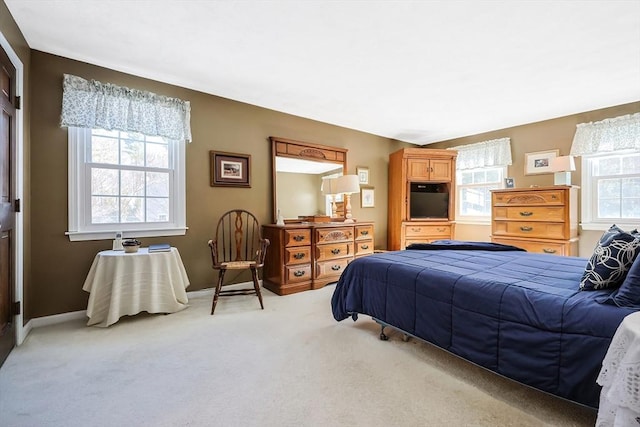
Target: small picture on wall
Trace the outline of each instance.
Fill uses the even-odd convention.
[[[368,188],[361,188],[361,207],[364,208],[373,208],[374,206],[374,190],[373,186]]]
[[[514,178],[505,178],[505,188],[515,188],[515,183]]]
[[[210,151],[210,186],[217,186],[250,187],[250,160],[251,156],[249,155]]]
[[[369,169],[365,167],[358,166],[357,168],[356,166],[356,171],[359,178],[359,184],[364,185],[370,184],[369,183]]]
[[[538,174],[551,173],[551,163],[553,159],[559,155],[559,150],[554,150],[535,152],[525,154],[525,175],[531,175]]]

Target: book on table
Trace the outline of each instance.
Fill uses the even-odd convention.
[[[158,252],[168,251],[172,250],[170,244],[166,243],[162,243],[160,244],[155,244],[149,245],[148,250],[148,252]]]

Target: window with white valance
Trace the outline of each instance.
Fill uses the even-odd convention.
[[[581,182],[582,199],[581,206],[581,225],[584,230],[606,230],[614,223],[625,228],[636,228],[640,222],[640,112],[594,122],[578,124],[571,149],[570,154],[574,156],[581,156],[582,167]]]
[[[456,163],[457,174],[456,179],[457,202],[456,207],[456,218],[460,221],[480,222],[485,223],[490,222],[491,212],[491,190],[502,188],[506,174],[507,166],[512,164],[510,138],[502,138],[449,148],[458,152]]]
[[[185,141],[191,142],[189,102],[152,93],[84,79],[73,75],[64,75],[61,126],[68,127],[69,149],[69,228],[67,234],[72,241],[81,240],[113,239],[116,233],[124,233],[124,237],[147,237],[184,235],[186,231],[186,182]]]
[[[190,115],[190,102],[149,92],[81,78],[73,75],[65,74],[63,81],[63,96],[61,120],[61,127],[73,127],[95,129],[116,130],[128,132],[137,132],[150,136],[159,136],[178,141],[191,141]]]

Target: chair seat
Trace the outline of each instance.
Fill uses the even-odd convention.
[[[223,268],[230,269],[246,269],[256,265],[256,261],[232,261],[228,262],[224,262],[220,264]]]

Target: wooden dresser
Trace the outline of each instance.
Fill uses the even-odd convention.
[[[337,281],[345,267],[356,257],[372,254],[374,247],[374,224],[370,222],[342,223],[304,223],[287,224],[283,226],[271,224],[263,226],[263,237],[270,240],[263,270],[263,286],[280,296],[312,289],[318,289]]]
[[[548,187],[504,189],[492,191],[492,242],[506,244],[520,247],[530,252],[544,253],[569,256],[578,256],[578,187],[572,186],[552,186]]]
[[[455,179],[457,151],[440,149],[410,148],[405,148],[390,154],[389,158],[388,215],[388,235],[387,250],[401,250],[413,243],[429,243],[435,240],[450,239],[454,238],[455,192]],[[442,194],[446,193],[447,198],[443,211],[431,215],[426,212],[417,215],[412,204],[417,204],[418,200],[413,189],[416,185],[435,189]]]

